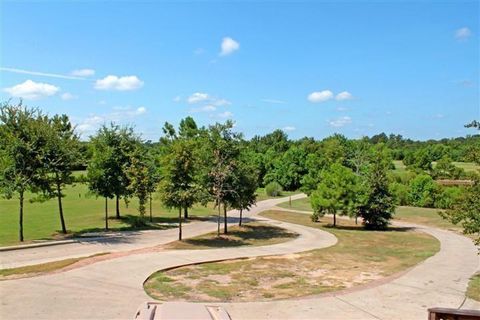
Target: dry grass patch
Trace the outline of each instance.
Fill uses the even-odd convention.
[[[153,274],[145,283],[146,292],[155,299],[164,300],[208,301],[252,301],[291,298],[322,293],[349,288],[383,278],[411,267],[437,252],[441,246],[436,239],[426,234],[407,229],[396,228],[389,231],[367,231],[350,221],[340,221],[340,227],[332,228],[330,219],[325,218],[319,223],[312,223],[308,215],[279,211],[270,211],[263,214],[270,218],[326,230],[334,234],[339,240],[336,246],[291,255],[264,257],[203,264],[183,267]]]
[[[88,259],[100,256],[110,254],[108,253],[101,253],[89,256],[77,258],[73,258],[33,265],[14,268],[0,269],[0,280],[5,280],[14,278],[32,276],[51,272],[63,269],[72,265],[78,262]]]
[[[165,249],[207,249],[225,247],[252,246],[257,246],[270,245],[291,240],[299,235],[297,234],[276,226],[258,222],[249,222],[240,227],[238,226],[230,227],[227,235],[222,234],[218,237],[216,232],[210,233],[181,241],[176,241],[166,245]]]

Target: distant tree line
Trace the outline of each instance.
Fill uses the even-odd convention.
[[[405,139],[399,135],[380,134],[370,138],[350,139],[338,134],[319,140],[307,137],[292,141],[281,129],[247,140],[239,133],[235,132],[231,121],[200,128],[191,117],[184,118],[176,129],[170,122],[163,125],[163,136],[157,142],[145,141],[130,127],[123,127],[113,124],[103,126],[87,141],[80,140],[67,116],[47,116],[39,110],[8,103],[0,105],[0,188],[4,196],[17,198],[19,202],[19,239],[23,240],[23,203],[26,191],[36,195],[38,202],[54,197],[58,199],[60,223],[63,232],[68,232],[62,206],[63,187],[74,182],[87,183],[92,193],[105,199],[105,229],[108,229],[108,199],[115,199],[115,218],[121,218],[119,201],[138,201],[138,226],[147,223],[147,209],[152,220],[151,198],[157,193],[164,205],[178,211],[179,238],[182,239],[182,221],[189,218],[189,210],[196,204],[213,203],[218,211],[218,232],[228,232],[227,219],[228,209],[246,210],[256,203],[256,189],[263,186],[271,194],[277,195],[284,191],[300,190],[310,195],[316,219],[327,213],[334,214],[334,225],[338,214],[361,219],[366,228],[385,228],[392,217],[396,205],[409,205],[456,210],[458,202],[473,188],[468,186],[443,186],[437,183],[438,179],[467,179],[478,182],[478,173],[466,172],[454,165],[453,161],[479,161],[480,135],[470,135],[465,138],[419,141]],[[72,171],[81,168],[87,169],[86,176],[73,178]],[[402,160],[406,170],[396,170],[392,160]],[[478,123],[473,122],[469,127],[478,128]]]

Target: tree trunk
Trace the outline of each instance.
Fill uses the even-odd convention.
[[[120,214],[119,201],[119,197],[120,196],[116,195],[116,218],[119,219],[120,219]]]
[[[358,215],[356,215],[355,218],[355,223],[357,226],[358,222]]]
[[[60,219],[61,223],[62,233],[66,235],[67,231],[64,218],[62,202],[61,191],[61,186],[59,182],[57,182],[57,194],[59,210]]]
[[[109,198],[105,197],[105,230],[108,231],[108,199]]]
[[[188,219],[188,208],[186,205],[184,208],[184,218],[187,219]]]
[[[228,234],[227,223],[227,207],[224,202],[223,208],[224,214],[224,234]]]
[[[179,207],[179,213],[178,217],[179,221],[179,239],[181,242],[182,238],[182,209],[183,208]]]
[[[336,224],[336,213],[334,213],[333,216],[333,225],[335,228]]]
[[[241,228],[242,224],[242,215],[243,209],[240,209],[240,214],[239,225]]]
[[[20,191],[19,201],[20,206],[19,211],[19,241],[23,242],[24,241],[23,228],[23,208],[24,196],[24,192],[22,191]]]
[[[217,237],[221,236],[220,235],[220,219],[221,213],[221,209],[220,205],[221,206],[220,202],[217,202],[218,209],[217,222]]]
[[[150,222],[153,222],[152,211],[152,196],[150,192],[149,201],[149,210],[150,218]]]

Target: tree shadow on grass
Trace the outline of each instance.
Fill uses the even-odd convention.
[[[207,238],[187,239],[183,241],[186,243],[195,246],[214,248],[225,247],[235,247],[249,245],[254,245],[256,242],[264,240],[283,239],[288,239],[297,237],[298,235],[279,227],[262,225],[243,225],[242,227],[231,230],[228,235],[214,236]]]
[[[362,225],[361,224],[357,225],[338,225],[334,226],[331,224],[323,224],[322,227],[332,229],[344,230],[355,231],[367,231],[388,232],[405,232],[413,230],[415,228],[409,227],[387,227],[389,228],[383,230],[371,229],[366,228]]]

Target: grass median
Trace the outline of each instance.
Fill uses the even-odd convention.
[[[407,229],[395,228],[388,231],[367,231],[350,221],[345,221],[340,227],[332,228],[330,218],[324,218],[320,223],[312,223],[308,215],[279,211],[269,211],[263,214],[270,218],[320,229],[333,233],[338,239],[338,243],[332,247],[293,254],[209,263],[183,267],[153,274],[144,284],[146,292],[153,298],[161,300],[173,300],[215,302],[222,301],[252,301],[282,299],[305,296],[346,289],[381,279],[411,267],[436,253],[440,247],[438,240],[426,234]]]

